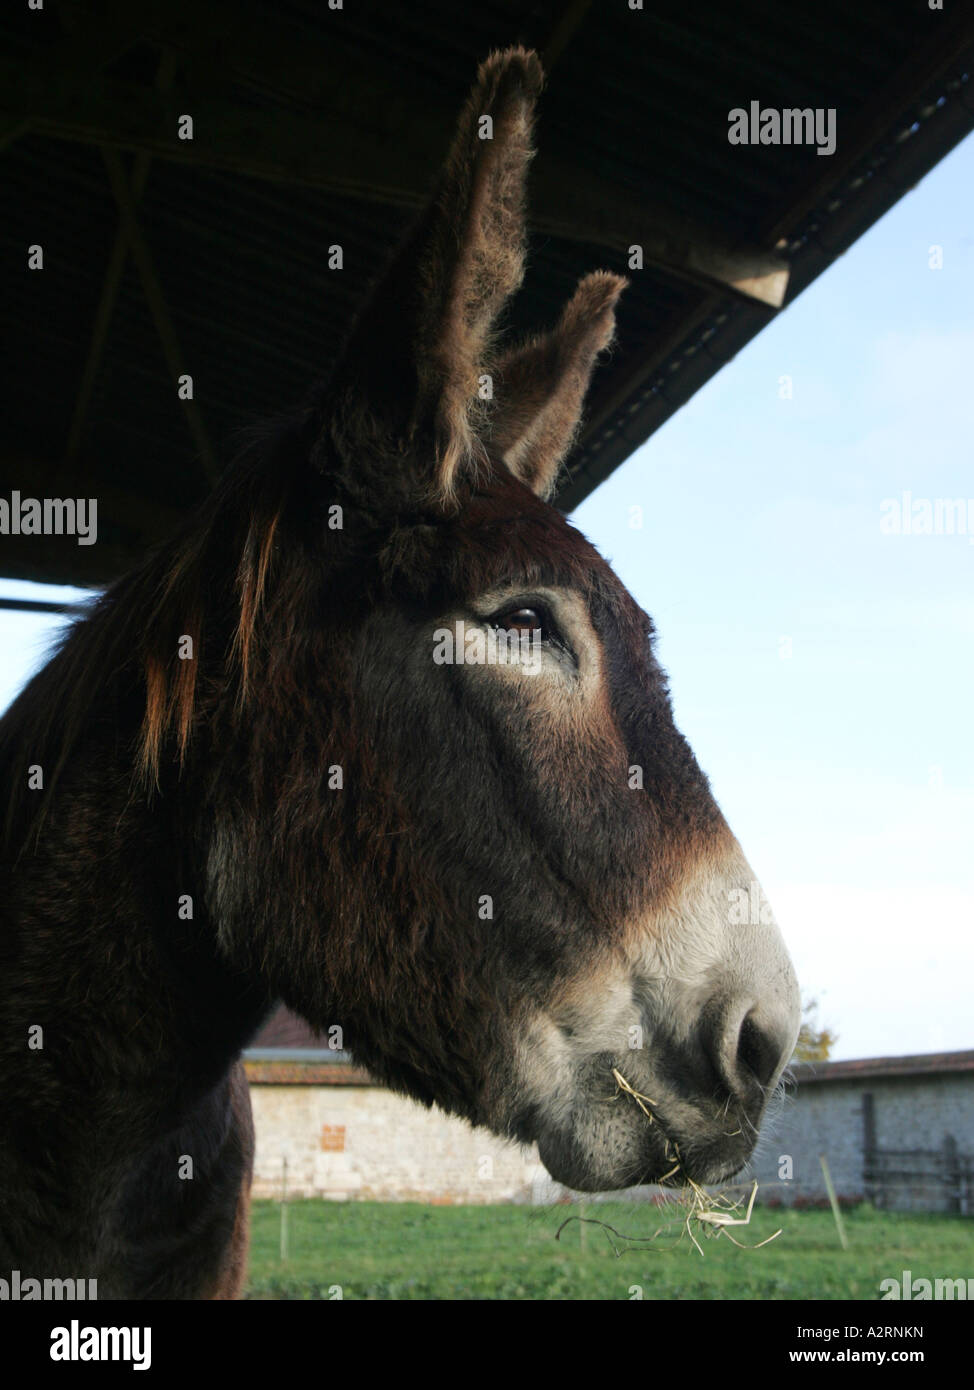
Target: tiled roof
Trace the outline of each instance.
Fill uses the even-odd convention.
[[[364,1068],[354,1065],[346,1054],[337,1054],[334,1061],[304,1060],[273,1061],[266,1058],[253,1058],[244,1053],[244,1065],[248,1081],[252,1084],[269,1085],[320,1085],[343,1086],[374,1086],[378,1084]]]
[[[974,1050],[797,1064],[792,1069],[796,1083],[802,1085],[837,1081],[891,1078],[927,1075],[974,1074]]]
[[[310,1049],[317,1050],[327,1047],[328,1039],[323,1035],[316,1033],[308,1023],[290,1011],[281,1003],[249,1046],[254,1050],[275,1049]]]
[[[329,1041],[281,1004],[244,1054],[248,1079],[259,1084],[304,1084],[375,1085],[365,1069],[355,1064],[347,1053],[335,1052],[323,1057]],[[796,1064],[790,1070],[798,1086],[843,1081],[934,1075],[974,1074],[974,1050]]]

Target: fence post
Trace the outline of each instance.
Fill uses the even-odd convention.
[[[284,1155],[283,1162],[280,1235],[280,1258],[282,1262],[286,1262],[288,1258],[288,1230],[287,1217],[288,1213],[287,1200],[287,1159]]]
[[[842,1249],[848,1251],[848,1241],[837,1197],[826,1158],[824,1154],[820,1154],[819,1159],[822,1170],[828,1196]]]
[[[877,1206],[881,1206],[879,1187],[879,1178],[876,1147],[876,1131],[874,1098],[872,1092],[863,1092],[862,1099],[863,1142],[863,1175],[864,1195],[867,1201]]]
[[[947,1134],[944,1139],[943,1153],[944,1182],[946,1189],[946,1211],[952,1214],[961,1214],[961,1196],[960,1169],[957,1141],[953,1135]]]

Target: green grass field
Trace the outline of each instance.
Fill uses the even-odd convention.
[[[750,1226],[732,1230],[737,1239],[752,1245],[782,1227],[782,1235],[761,1250],[736,1250],[725,1238],[702,1240],[703,1258],[676,1226],[650,1249],[631,1250],[617,1258],[600,1228],[574,1222],[555,1240],[558,1228],[578,1207],[478,1206],[461,1207],[310,1200],[288,1204],[288,1260],[280,1260],[280,1206],[267,1200],[253,1203],[249,1299],[485,1299],[544,1300],[629,1299],[640,1295],[645,1299],[878,1299],[881,1280],[911,1269],[914,1278],[974,1277],[974,1222],[966,1218],[878,1213],[865,1206],[844,1213],[850,1249],[841,1250],[830,1211],[755,1210]],[[651,1235],[667,1214],[648,1204],[588,1203],[584,1214],[604,1220],[629,1236]]]

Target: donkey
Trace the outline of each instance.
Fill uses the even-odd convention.
[[[549,502],[599,353],[610,343],[622,278],[602,271],[584,277],[553,330],[519,343],[502,343],[496,321],[523,277],[525,185],[542,70],[535,54],[515,47],[482,64],[433,198],[349,335],[336,370],[298,408],[252,437],[202,508],[173,540],[98,599],[0,723],[0,762],[8,795],[3,836],[0,949],[0,1266],[36,1277],[96,1277],[101,1298],[233,1298],[243,1289],[254,1131],[240,1055],[279,998],[321,1031],[338,1023],[357,1058],[390,1087],[518,1141],[536,1143],[552,1176],[576,1190],[608,1190],[655,1180],[672,1169],[703,1184],[740,1171],[796,1039],[800,1004],[792,967],[770,913],[735,908],[755,880],[673,718],[649,619],[591,546]],[[470,637],[515,634],[495,662],[467,659]],[[653,1102],[653,1121],[615,1085],[613,1069]],[[433,659],[444,632],[458,634],[453,662]]]

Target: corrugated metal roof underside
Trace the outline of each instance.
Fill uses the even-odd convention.
[[[623,5],[581,7],[574,31],[558,31],[566,10],[553,4],[358,3],[333,12],[309,0],[238,5],[239,32],[267,35],[268,64],[231,68],[218,34],[203,34],[195,69],[178,46],[172,102],[189,112],[201,91],[251,114],[257,131],[281,113],[315,122],[338,147],[350,119],[395,161],[412,119],[440,131],[427,160],[431,182],[479,58],[512,40],[555,47],[538,127],[538,170],[549,159],[610,184],[633,203],[633,240],[639,240],[643,204],[658,204],[731,245],[771,248],[783,230],[790,239],[792,297],[974,123],[964,50],[928,86],[926,114],[912,130],[918,102],[908,77],[944,17],[907,0],[824,0],[781,7],[766,0],[688,5],[662,0],[636,12]],[[140,499],[137,510],[101,505],[101,543],[85,553],[65,537],[30,548],[4,540],[4,573],[86,582],[108,579],[207,491],[207,479],[175,394],[139,276],[128,258],[74,464],[61,464],[119,217],[98,148],[28,130],[4,151],[7,208],[0,231],[7,286],[0,309],[7,399],[0,443],[1,491],[97,495],[100,488]],[[205,427],[220,462],[226,462],[239,427],[295,403],[314,376],[327,371],[355,309],[412,216],[407,206],[154,157],[137,210]],[[631,274],[619,317],[618,346],[598,374],[564,502],[573,506],[770,318],[770,310],[654,269],[628,272],[627,249],[533,231],[527,283],[510,316],[512,332],[550,324],[579,276],[599,266]],[[753,100],[774,107],[836,107],[839,133],[874,129],[866,160],[836,175],[837,189],[818,186],[831,165],[806,146],[730,146],[726,113]],[[4,17],[9,52],[23,64],[44,63],[65,37],[47,10],[42,21],[25,12]],[[108,65],[105,80],[151,86],[159,61],[158,43],[144,40]],[[374,73],[375,89],[313,77],[318,54],[323,72]],[[26,246],[44,245],[44,273],[26,271]],[[326,247],[344,246],[344,269],[328,270]],[[327,167],[332,147],[309,149],[310,166]],[[174,3],[171,24],[190,11]],[[304,63],[273,62],[290,51]]]

